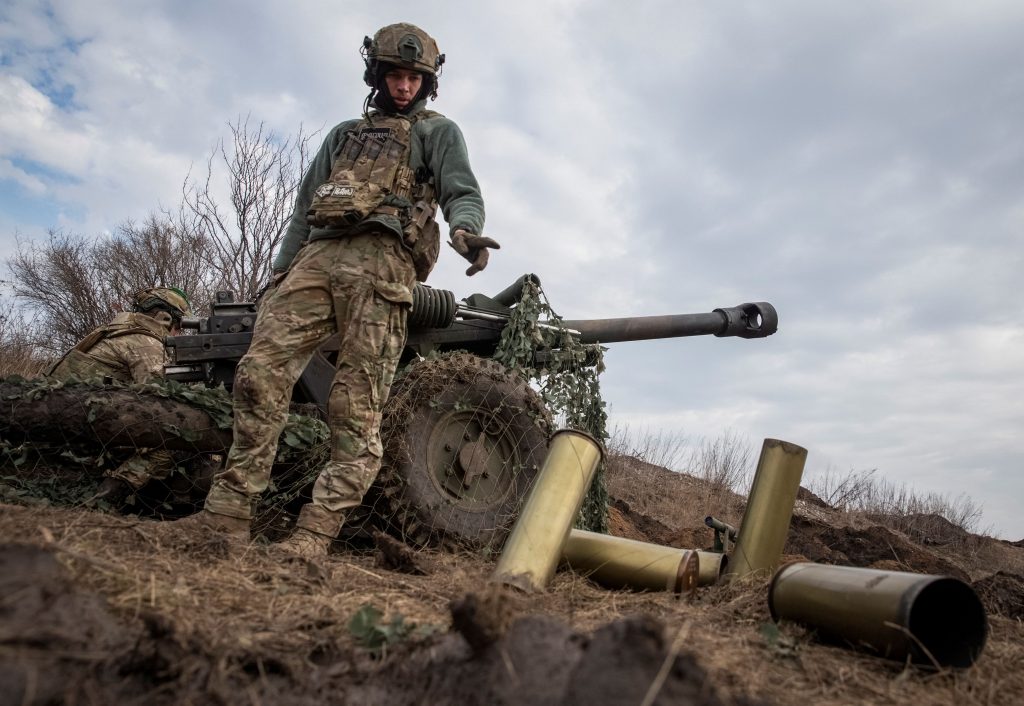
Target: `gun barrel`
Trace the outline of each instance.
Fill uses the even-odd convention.
[[[714,309],[711,313],[697,314],[682,314],[609,319],[567,320],[563,322],[566,327],[581,331],[580,341],[586,343],[606,343],[706,335],[758,338],[769,336],[777,331],[778,317],[775,308],[767,302],[744,303],[735,307]]]

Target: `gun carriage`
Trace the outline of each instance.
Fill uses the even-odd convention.
[[[458,302],[451,291],[416,284],[408,324],[409,331],[397,378],[385,408],[381,434],[386,443],[382,471],[365,504],[386,515],[392,527],[412,543],[423,544],[439,536],[479,546],[500,543],[542,462],[552,423],[539,394],[522,378],[492,360],[503,330],[528,281],[539,284],[539,279],[530,273],[492,297],[476,293]],[[231,387],[237,363],[249,346],[256,321],[256,302],[236,302],[231,292],[218,292],[207,316],[183,320],[187,334],[166,339],[172,362],[166,369],[168,379]],[[706,335],[763,339],[777,330],[777,313],[769,303],[761,302],[716,309],[709,313],[585,320],[565,320],[559,323],[580,343],[604,343]],[[294,388],[293,403],[315,405],[325,417],[338,346],[337,336],[320,345]],[[539,366],[553,351],[537,348],[532,355]]]

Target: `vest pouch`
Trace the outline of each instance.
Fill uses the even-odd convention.
[[[84,381],[109,375],[113,372],[108,366],[104,365],[91,356],[73,347],[47,374],[52,377],[62,381],[67,381],[75,379]]]
[[[404,246],[409,249],[415,269],[417,281],[425,282],[439,256],[440,244],[440,229],[434,217],[435,209],[432,205],[419,200],[413,207],[410,221],[405,227],[403,233]]]
[[[356,179],[350,170],[337,175],[317,188],[307,214],[307,220],[311,225],[319,227],[351,227],[361,222],[382,203],[386,195],[384,189],[378,184],[368,181]]]

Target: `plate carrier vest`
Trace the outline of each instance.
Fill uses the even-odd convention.
[[[415,170],[410,167],[412,128],[418,120],[441,116],[434,111],[421,111],[411,116],[383,115],[366,116],[346,134],[341,146],[336,152],[328,180],[317,188],[307,214],[308,224],[341,230],[343,236],[383,226],[374,216],[386,215],[396,217],[401,225],[403,245],[411,252],[418,281],[425,281],[437,259],[440,245],[440,233],[435,218],[437,207],[433,176],[425,166]]]

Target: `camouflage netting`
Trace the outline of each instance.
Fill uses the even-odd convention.
[[[543,399],[564,427],[588,432],[603,444],[608,440],[607,416],[599,385],[599,375],[604,370],[602,346],[595,344],[583,344],[577,341],[562,324],[562,319],[552,309],[540,286],[526,279],[521,300],[513,310],[509,323],[504,327],[495,358],[507,368],[538,381]],[[608,531],[608,495],[605,482],[605,469],[603,461],[597,469],[594,480],[584,500],[577,522],[579,528],[604,533]],[[545,325],[539,325],[543,317]]]
[[[382,429],[385,452],[381,474],[359,508],[351,510],[341,537],[361,541],[383,527],[417,547],[442,541],[488,550],[500,547],[545,456],[552,423],[543,401],[524,379],[495,362],[462,352],[414,362],[400,372],[384,411]],[[148,449],[170,449],[176,465],[170,477],[145,484],[129,510],[164,518],[187,514],[200,506],[231,442],[231,396],[223,389],[166,382],[132,385],[11,379],[0,382],[0,452],[5,470],[0,476],[0,498],[20,502],[45,502],[64,505],[82,504],[95,493],[103,472]],[[275,540],[289,530],[329,452],[327,427],[320,419],[293,413],[282,435],[270,484],[255,512],[254,532]]]
[[[201,504],[213,474],[220,468],[231,441],[231,397],[224,389],[185,385],[170,381],[128,385],[95,381],[62,382],[46,378],[29,380],[13,377],[0,381],[0,459],[4,470],[0,474],[0,500],[80,505],[94,493],[104,472],[150,449],[170,449],[175,467],[167,478],[146,484],[136,498],[136,511],[163,516],[186,515]],[[257,509],[256,531],[265,531],[285,521],[286,511],[308,486],[328,454],[327,427],[321,420],[305,415],[291,414],[281,439],[270,488]]]

